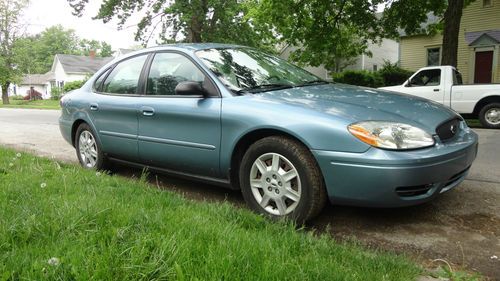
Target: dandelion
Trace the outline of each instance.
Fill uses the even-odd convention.
[[[20,158],[22,156],[21,153],[17,153],[16,156],[18,158]]]
[[[58,266],[60,264],[60,260],[58,258],[54,257],[53,257],[48,260],[48,264],[52,266]]]
[[[41,183],[40,186],[41,188],[45,188],[46,187],[46,183]]]
[[[9,167],[13,167],[15,165],[13,163],[9,163]]]
[[[102,175],[101,174],[100,172],[96,172],[96,176],[98,177]]]

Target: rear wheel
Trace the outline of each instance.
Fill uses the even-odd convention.
[[[104,155],[98,142],[93,131],[88,124],[82,123],[78,128],[75,135],[75,145],[78,159],[80,163],[84,168],[89,169],[93,169],[102,170],[108,168],[108,161]]]
[[[319,167],[308,149],[295,140],[278,136],[272,136],[260,140],[250,146],[243,158],[240,167],[240,183],[245,201],[256,212],[275,218],[287,218],[302,223],[316,216],[322,209],[326,201],[326,193]]]
[[[500,103],[491,103],[486,105],[480,110],[479,115],[479,119],[482,125],[487,128],[500,128]]]

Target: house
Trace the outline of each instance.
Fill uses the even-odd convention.
[[[116,58],[123,56],[132,52],[136,50],[132,49],[119,48],[115,53],[114,56]]]
[[[343,70],[361,70],[376,71],[382,67],[386,61],[394,64],[398,62],[399,56],[399,43],[394,40],[388,39],[382,39],[380,44],[374,43],[369,43],[368,46],[367,51],[371,52],[372,56],[371,57],[365,54],[360,55],[356,58],[354,60],[352,64],[344,68]],[[307,66],[303,68],[323,79],[331,79],[331,73],[322,66],[317,67]],[[286,45],[280,52],[280,58],[288,59],[291,53],[299,47],[290,45]]]
[[[473,2],[464,9],[461,21],[458,46],[457,61],[457,66],[462,74],[464,83],[500,83],[500,0],[478,0]],[[413,71],[425,66],[439,65],[441,60],[442,52],[442,34],[430,35],[416,35],[408,36],[403,33],[400,42],[400,59],[401,67]],[[430,16],[426,25],[438,22],[440,19]]]
[[[111,57],[96,57],[94,53],[89,56],[67,55],[57,54],[55,56],[51,71],[54,74],[52,80],[50,80],[51,86],[52,88],[56,87],[61,88],[68,82],[83,80],[87,79],[100,69],[103,66],[115,58]]]
[[[25,75],[21,83],[16,86],[15,90],[15,94],[18,95],[26,96],[29,92],[32,89],[38,92],[42,93],[42,97],[45,99],[50,97],[51,89],[51,85],[50,81],[52,80],[54,75],[52,72],[49,72],[45,74],[33,74]]]

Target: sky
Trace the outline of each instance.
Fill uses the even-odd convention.
[[[90,0],[82,17],[77,17],[72,15],[72,9],[66,0],[31,0],[29,7],[23,13],[22,19],[27,25],[26,33],[31,34],[35,34],[39,33],[48,27],[60,24],[69,29],[74,29],[78,37],[88,39],[93,39],[111,44],[114,50],[121,48],[129,48],[140,44],[134,41],[134,35],[136,28],[134,25],[139,21],[136,19],[131,19],[127,22],[122,30],[118,31],[116,22],[110,22],[105,24],[100,20],[92,20],[92,17],[96,15],[102,0]]]

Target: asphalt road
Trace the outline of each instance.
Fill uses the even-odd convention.
[[[428,204],[408,208],[392,209],[372,209],[337,206],[328,206],[308,227],[320,232],[329,233],[337,239],[345,241],[353,238],[371,247],[409,254],[432,266],[441,263],[440,259],[450,262],[453,268],[461,267],[481,272],[494,280],[500,280],[500,130],[474,129],[480,136],[479,153],[467,179],[453,191],[444,194]],[[77,162],[73,147],[66,143],[60,135],[57,121],[60,111],[17,109],[0,109],[0,144],[44,156],[64,161]],[[153,174],[150,180],[162,188],[182,193],[190,199],[216,201],[227,200],[238,206],[244,207],[243,200],[239,192],[231,191],[209,185]],[[141,171],[119,165],[115,171],[125,176],[137,176]]]

